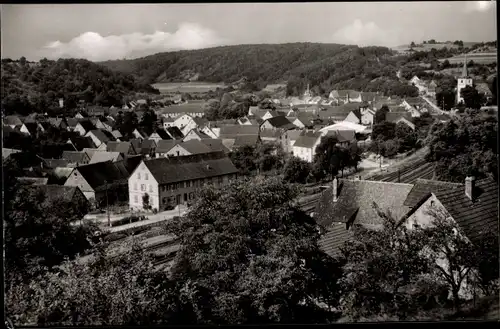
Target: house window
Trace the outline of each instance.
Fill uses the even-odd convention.
[[[195,199],[194,198],[194,193],[192,192],[190,193],[189,194],[189,200]]]
[[[138,203],[138,196],[136,195],[134,195],[134,202],[137,203]]]
[[[151,185],[149,185],[149,192],[152,193],[153,191],[153,186]]]
[[[141,184],[141,191],[145,191],[146,189],[146,188],[145,184]]]
[[[134,190],[137,190],[137,183],[134,183]]]
[[[141,173],[139,171],[138,176],[139,181],[141,178]]]
[[[186,187],[189,187],[187,188],[191,187],[191,181],[187,181],[186,183]]]
[[[162,203],[165,204],[167,203],[167,198],[164,197],[162,200]]]
[[[434,203],[433,199],[430,203],[430,205],[431,207],[435,205],[435,201]]]
[[[145,180],[148,180],[148,175],[149,174],[145,173]]]

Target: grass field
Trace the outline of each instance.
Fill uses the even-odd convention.
[[[497,53],[495,52],[486,52],[484,53],[475,53],[467,54],[467,61],[471,60],[476,63],[483,64],[497,63]],[[462,55],[458,55],[450,58],[445,59],[441,59],[438,61],[443,62],[447,60],[451,63],[449,64],[463,63],[466,56]]]
[[[203,82],[183,82],[181,83],[161,83],[153,84],[153,87],[158,89],[162,93],[170,93],[175,92],[188,93],[192,92],[193,93],[202,93],[207,92],[211,90],[215,90],[217,87],[221,88],[225,87],[224,84],[211,83]]]

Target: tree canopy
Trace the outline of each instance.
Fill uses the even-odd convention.
[[[428,159],[436,162],[436,172],[438,179],[448,181],[463,182],[466,176],[489,177],[497,178],[498,158],[497,148],[498,126],[498,122],[496,116],[487,115],[480,115],[475,112],[467,112],[445,123],[438,122],[431,127],[426,143],[429,148]]]
[[[197,323],[227,324],[248,323],[323,323],[331,319],[331,314],[317,305],[321,302],[331,305],[335,300],[335,285],[336,265],[317,247],[318,233],[314,220],[293,206],[292,202],[297,195],[297,190],[277,179],[236,182],[224,189],[209,188],[203,192],[200,200],[187,215],[172,224],[172,231],[179,237],[183,247],[177,257],[172,272],[175,279],[181,286],[181,298],[186,301],[194,312],[193,316]]]

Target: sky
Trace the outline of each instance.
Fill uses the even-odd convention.
[[[142,57],[160,52],[241,44],[304,42],[314,42],[388,46],[392,47],[432,39],[438,40],[489,41],[496,40],[496,1],[445,1],[441,2],[410,2],[254,3],[184,4],[89,4],[1,5],[1,57],[17,59],[23,56],[30,60],[66,58],[84,58],[94,61]]]

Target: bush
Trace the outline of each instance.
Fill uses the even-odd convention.
[[[388,157],[392,157],[396,155],[398,152],[399,148],[399,144],[397,140],[395,139],[391,139],[384,142],[384,156]]]
[[[111,226],[114,227],[119,226],[127,224],[132,223],[143,220],[147,219],[146,218],[145,216],[129,216],[113,222],[112,221]]]

